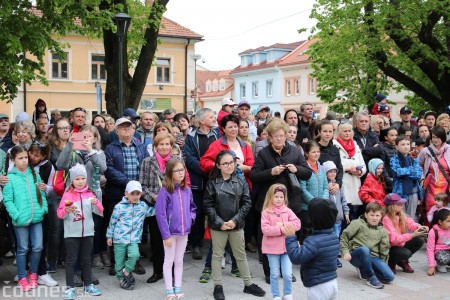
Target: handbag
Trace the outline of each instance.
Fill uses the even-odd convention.
[[[56,170],[52,182],[53,189],[58,196],[63,196],[68,178],[69,178],[69,171],[63,170]],[[72,159],[70,164],[69,169],[72,167],[73,163],[75,160],[75,151],[72,151]]]
[[[428,149],[432,156],[436,162],[439,168],[439,169],[443,175],[446,180],[448,184],[448,187],[450,187],[450,179],[446,172],[445,171],[443,167],[437,158],[435,153],[434,152],[431,148],[432,147],[428,147]],[[449,192],[447,187],[447,195],[449,195]]]
[[[299,195],[300,195],[301,191],[302,191],[299,180],[298,179],[294,173],[289,172],[288,175],[289,183],[294,194]]]

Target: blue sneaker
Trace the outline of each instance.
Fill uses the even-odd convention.
[[[101,291],[97,288],[96,288],[94,284],[91,284],[91,285],[84,287],[84,292],[89,295],[92,296],[97,296],[101,295]]]
[[[76,299],[75,298],[76,292],[75,288],[68,288],[65,292],[65,299],[70,300]]]
[[[376,289],[380,289],[384,288],[384,285],[380,282],[376,276],[372,276],[367,282],[368,285]]]

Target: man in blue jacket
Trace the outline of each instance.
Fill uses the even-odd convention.
[[[186,166],[189,172],[194,202],[197,208],[196,213],[197,211],[196,221],[192,227],[189,237],[189,243],[193,246],[192,258],[198,260],[202,259],[202,254],[200,248],[204,233],[203,191],[209,175],[200,169],[200,158],[205,154],[209,147],[209,145],[218,139],[220,135],[217,128],[212,129],[215,125],[215,119],[213,111],[207,108],[202,108],[196,114],[197,119],[199,122],[199,128],[189,133],[186,138],[185,143]]]
[[[106,147],[105,152],[107,167],[105,174],[107,180],[103,204],[104,208],[104,218],[109,222],[115,205],[121,200],[124,194],[126,186],[131,180],[139,181],[140,166],[144,158],[148,156],[145,146],[133,137],[135,130],[131,121],[126,118],[120,118],[115,123],[118,140],[113,141]],[[114,261],[114,253],[113,247],[110,247],[111,253],[111,260],[112,264],[110,270],[110,275],[115,276]],[[145,271],[140,265],[136,265],[135,273],[145,273]]]

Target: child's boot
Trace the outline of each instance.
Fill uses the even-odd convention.
[[[405,260],[406,261],[401,261],[396,264],[401,267],[403,271],[403,272],[408,273],[414,273],[414,269],[409,265],[409,261]]]

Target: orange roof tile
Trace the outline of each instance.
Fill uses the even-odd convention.
[[[220,96],[224,95],[230,91],[235,86],[232,84],[223,90],[214,91],[206,92],[206,82],[211,79],[211,82],[216,79],[219,80],[223,78],[226,81],[235,81],[230,77],[231,70],[212,71],[208,70],[196,70],[196,81],[198,88],[199,94],[203,97],[211,97]]]
[[[278,43],[268,46],[263,46],[253,49],[248,49],[240,53],[239,54],[239,55],[251,53],[256,52],[264,51],[270,49],[276,48],[283,49],[294,49],[304,42],[305,41],[298,41],[300,42],[288,43],[289,44]]]
[[[317,42],[317,39],[312,39],[305,42],[299,46],[293,51],[287,55],[280,59],[279,66],[283,66],[295,64],[299,64],[311,62],[309,60],[309,55],[305,53],[313,43]]]

